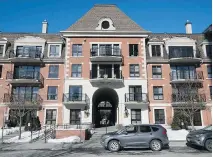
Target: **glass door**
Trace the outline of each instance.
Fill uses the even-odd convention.
[[[69,101],[82,101],[82,86],[69,86]]]

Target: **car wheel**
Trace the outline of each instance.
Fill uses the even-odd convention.
[[[150,147],[152,151],[161,151],[162,147],[162,145],[161,141],[157,140],[152,140],[150,143]]]
[[[109,151],[114,152],[116,152],[120,150],[120,145],[119,141],[115,140],[113,140],[108,143],[108,147]]]
[[[205,143],[205,149],[206,149],[211,152],[212,150],[212,139],[207,139]]]

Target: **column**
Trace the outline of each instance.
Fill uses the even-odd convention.
[[[99,78],[100,77],[100,73],[99,64],[97,64],[97,77]]]
[[[112,78],[114,78],[114,64],[112,64]]]

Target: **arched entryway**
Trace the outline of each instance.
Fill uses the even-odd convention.
[[[95,127],[100,127],[105,126],[104,119],[107,119],[108,123],[107,125],[110,126],[115,125],[115,124],[117,121],[117,110],[119,99],[116,91],[113,89],[107,87],[103,88],[100,88],[94,92],[92,100],[93,106],[93,111],[92,120],[94,125],[95,123]]]

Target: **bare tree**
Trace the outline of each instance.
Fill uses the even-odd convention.
[[[172,103],[175,108],[183,115],[189,120],[190,124],[192,127],[192,129],[196,129],[194,127],[194,118],[197,112],[206,108],[206,97],[205,92],[202,87],[202,82],[196,82],[193,80],[188,80],[183,83],[175,84],[173,84]]]
[[[42,100],[38,94],[32,95],[28,97],[27,98],[25,93],[24,95],[18,94],[5,94],[4,99],[4,101],[8,106],[12,112],[11,111],[10,116],[14,118],[19,121],[19,139],[21,139],[21,132],[22,134],[21,128],[23,124],[22,123],[23,119],[27,113],[31,112],[36,111],[41,107],[41,100]]]

